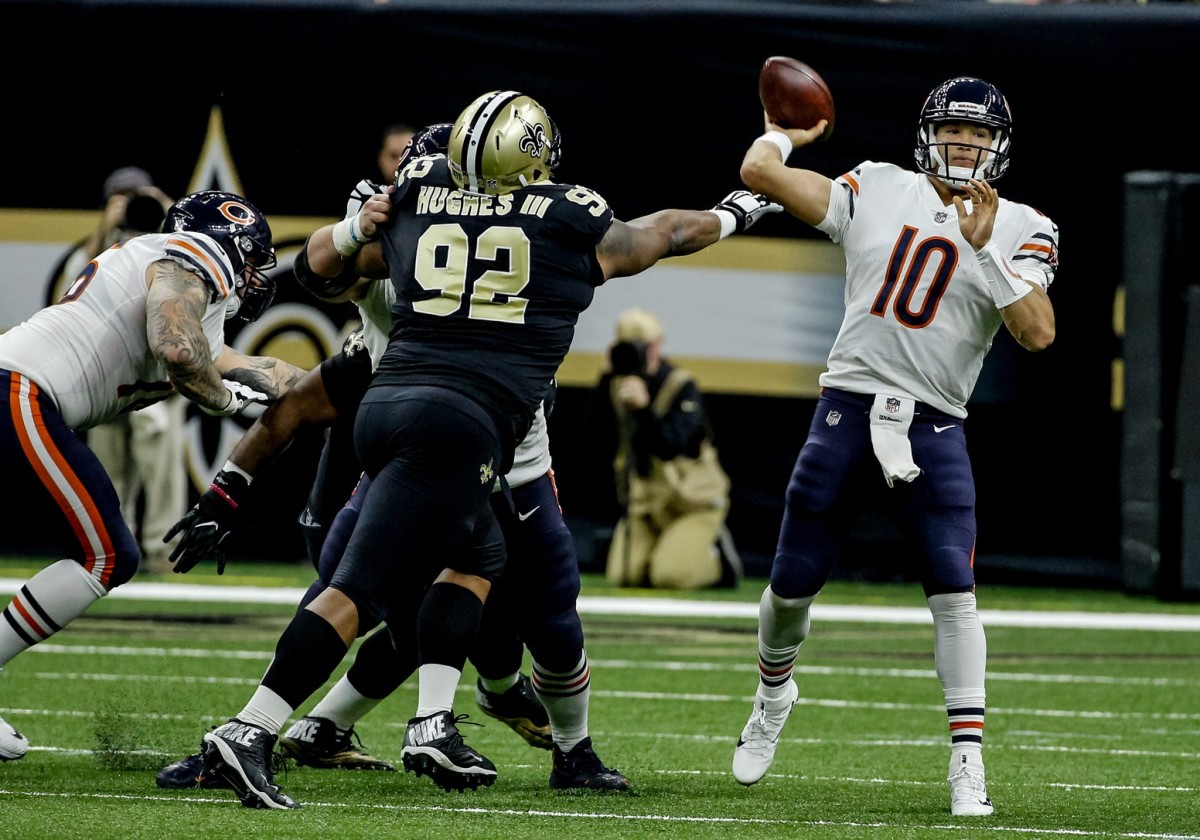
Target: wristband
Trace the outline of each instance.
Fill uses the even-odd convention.
[[[370,241],[362,232],[355,215],[338,222],[333,228],[332,237],[334,248],[342,257],[351,257],[364,245]]]
[[[999,252],[994,243],[990,243],[975,253],[987,282],[996,309],[1002,309],[1016,302],[1032,291],[1032,286],[1013,270]]]
[[[719,239],[723,239],[735,232],[737,225],[737,220],[734,214],[728,210],[718,209],[714,209],[710,211],[719,217],[721,228]]]
[[[225,472],[237,474],[243,477],[248,485],[252,482],[253,478],[250,474],[233,463],[232,460],[227,460],[221,469],[222,472]]]
[[[793,150],[792,140],[784,133],[776,130],[771,130],[757,138],[755,142],[761,141],[765,141],[774,145],[780,152],[782,161],[785,163]]]

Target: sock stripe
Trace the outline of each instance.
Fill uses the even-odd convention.
[[[13,610],[10,608],[4,610],[3,615],[17,635],[29,646],[33,646],[39,640],[32,637],[22,628],[14,618],[12,614]]]
[[[767,688],[777,688],[786,684],[791,680],[794,667],[795,655],[785,659],[768,659],[759,654],[759,678],[762,685]]]
[[[30,608],[35,611],[42,620],[45,628],[48,628],[45,633],[45,637],[52,635],[62,629],[42,607],[31,593],[27,586],[22,586],[19,596],[29,603]],[[17,599],[14,599],[14,603],[17,603]]]
[[[948,718],[952,747],[967,744],[982,745],[985,722],[985,709],[981,707],[959,707],[947,709]]]
[[[531,678],[537,693],[560,697],[567,697],[576,695],[588,689],[590,685],[590,666],[585,655],[580,661],[579,667],[573,671],[565,674],[553,674],[538,667],[536,661],[533,665]]]

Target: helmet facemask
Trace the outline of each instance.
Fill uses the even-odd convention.
[[[935,136],[940,123],[931,122],[925,125],[926,138],[925,142],[929,163],[928,171],[953,188],[963,188],[970,179],[989,181],[998,178],[1007,167],[1007,155],[1008,141],[1003,131],[987,126],[994,136],[987,146],[961,140],[953,141],[938,141]],[[972,148],[975,161],[973,166],[952,166],[947,163],[951,156],[949,147]],[[982,123],[967,123],[975,126]]]

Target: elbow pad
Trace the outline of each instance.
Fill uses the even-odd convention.
[[[337,297],[346,292],[358,279],[356,274],[352,271],[349,263],[344,264],[343,270],[337,275],[333,277],[325,277],[315,274],[310,267],[307,257],[307,240],[304,247],[300,251],[293,262],[293,272],[299,285],[320,299],[328,299]]]

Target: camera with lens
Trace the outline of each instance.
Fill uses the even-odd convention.
[[[139,192],[133,194],[128,200],[126,207],[124,220],[121,227],[139,233],[151,233],[158,232],[165,217],[165,212],[158,198],[150,194]]]
[[[636,375],[644,375],[647,370],[647,359],[648,343],[637,341],[622,341],[613,345],[610,351],[610,364],[612,373],[619,376]]]

